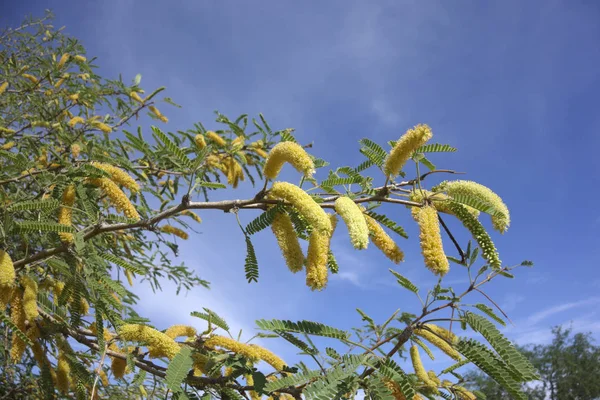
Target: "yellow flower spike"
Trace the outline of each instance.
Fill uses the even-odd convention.
[[[76,60],[79,62],[85,62],[87,61],[86,57],[85,57],[81,55],[75,55],[74,58]]]
[[[402,392],[400,386],[395,382],[387,378],[382,378],[383,382],[386,387],[392,392],[393,397],[397,400],[406,400],[406,398]]]
[[[21,279],[21,283],[24,288],[22,303],[24,315],[26,320],[28,321],[30,325],[33,325],[35,320],[39,315],[37,307],[37,296],[38,288],[37,284],[33,279],[28,276],[23,276]]]
[[[445,181],[434,187],[434,190],[446,191],[451,196],[460,195],[464,195],[477,198],[493,206],[499,213],[491,217],[494,229],[498,231],[502,234],[506,232],[510,224],[510,214],[508,208],[501,198],[495,192],[483,185],[472,181],[458,180],[456,181]]]
[[[212,349],[216,347],[220,347],[241,355],[245,357],[252,362],[257,362],[260,358],[260,353],[253,347],[249,345],[241,343],[233,339],[217,335],[214,335],[207,339],[204,344],[207,348]]]
[[[65,78],[60,78],[54,85],[55,88],[60,88],[65,81]]]
[[[9,85],[9,83],[7,82],[3,82],[0,86],[0,95],[1,95],[5,92]]]
[[[411,192],[409,199],[415,202],[422,203],[426,197],[432,202],[432,206],[439,212],[442,212],[447,214],[454,215],[453,209],[449,205],[449,197],[441,192],[436,193],[426,190],[416,189]],[[476,219],[480,215],[480,211],[476,209],[469,206],[463,205]],[[418,213],[419,209],[418,207],[406,206],[410,208],[412,213],[413,213],[413,217],[416,217],[416,213]]]
[[[90,184],[99,187],[102,192],[107,195],[110,200],[111,204],[115,206],[118,211],[122,211],[128,218],[139,220],[140,216],[135,207],[130,201],[129,199],[113,181],[107,178],[96,178],[94,179],[89,179]]]
[[[208,357],[199,353],[194,353],[192,354],[193,364],[193,372],[194,376],[200,376],[202,375],[206,372],[205,367],[206,369],[206,364],[208,361]]]
[[[441,380],[437,377],[436,373],[432,370],[431,370],[427,372],[430,379],[432,381],[437,385],[439,385],[441,384]]]
[[[13,291],[12,297],[10,301],[11,317],[11,322],[24,333],[26,330],[26,317],[24,311],[22,296],[22,291],[18,289]],[[13,333],[12,338],[12,342],[10,350],[10,357],[13,362],[18,362],[21,358],[26,348],[26,344],[20,337]]]
[[[254,386],[254,383],[253,376],[250,374],[246,375],[245,376],[247,386]],[[260,400],[261,398],[261,396],[255,391],[250,391],[250,396],[251,400]]]
[[[0,133],[13,134],[17,132],[13,129],[8,128],[4,127],[0,127]]]
[[[352,244],[356,249],[365,249],[368,247],[369,237],[369,229],[364,216],[360,208],[353,200],[346,196],[342,196],[337,199],[334,204],[335,210],[342,218],[347,226]]]
[[[306,284],[313,290],[321,290],[326,287],[328,279],[328,273],[327,264],[330,247],[330,241],[338,219],[334,213],[330,218],[332,229],[330,233],[325,233],[315,230],[312,231],[310,236],[309,241],[306,263]]]
[[[426,206],[421,208],[417,215],[417,220],[420,230],[420,240],[421,248],[425,263],[428,269],[436,275],[443,276],[449,271],[450,266],[445,254],[443,248],[438,218],[437,211],[432,206]]]
[[[258,155],[262,158],[267,158],[268,156],[268,154],[263,149],[259,148],[251,148],[251,152],[252,151]]]
[[[79,93],[74,93],[76,94],[72,94],[68,96],[67,96],[70,100],[76,103],[78,101],[79,97]]]
[[[125,359],[118,358],[113,356],[111,364],[111,371],[114,377],[118,379],[123,377],[125,374],[127,363]]]
[[[279,357],[270,351],[258,345],[254,344],[250,344],[250,347],[254,348],[258,352],[259,358],[267,363],[277,370],[282,371],[287,364]]]
[[[139,103],[143,104],[144,102],[142,98],[135,92],[131,92],[130,95],[131,98]]]
[[[27,79],[31,82],[35,84],[39,83],[38,82],[38,78],[29,74],[24,73],[22,76]]]
[[[410,352],[412,364],[415,371],[416,376],[427,386],[431,388],[436,388],[437,386],[434,381],[431,380],[421,361],[420,355],[418,350],[417,345],[411,345]]]
[[[59,69],[63,67],[65,63],[69,60],[70,56],[68,53],[64,53],[61,57],[59,61],[57,66]]]
[[[461,400],[477,400],[477,396],[475,395],[467,389],[463,387],[458,385],[454,385],[453,388],[454,390]]]
[[[192,337],[196,336],[197,332],[195,328],[190,326],[184,325],[174,325],[165,330],[165,335],[169,336],[170,338],[175,339],[179,337]]]
[[[84,298],[82,298],[80,299],[79,310],[82,316],[84,316],[88,314],[89,313],[89,309],[90,307],[88,301]]]
[[[414,332],[416,335],[421,337],[426,340],[452,358],[458,361],[462,359],[459,353],[446,341],[435,334],[431,332],[424,329],[415,329]]]
[[[105,373],[104,369],[100,369],[98,372],[99,377],[104,387],[108,387],[109,385],[109,381],[106,372]]]
[[[425,324],[424,326],[428,328],[430,330],[436,335],[442,338],[448,342],[454,344],[458,342],[458,337],[453,333],[439,326],[432,324]]]
[[[287,182],[275,182],[269,192],[269,196],[273,198],[282,200],[292,204],[305,219],[312,225],[314,229],[326,234],[331,234],[332,230],[331,221],[323,209],[303,190],[297,186]]]
[[[163,122],[168,122],[168,118],[167,118],[154,106],[149,106],[150,111],[155,114],[156,117]]]
[[[56,385],[59,391],[64,394],[68,394],[71,383],[70,372],[70,366],[67,359],[62,351],[59,354],[57,362],[56,379]]]
[[[13,291],[15,284],[16,275],[13,263],[11,257],[4,251],[0,249],[0,312],[4,309],[5,305],[10,301]]]
[[[397,264],[404,260],[404,254],[394,241],[385,231],[381,225],[374,219],[365,213],[364,216],[367,224],[372,242],[387,258]]]
[[[180,215],[183,215],[191,217],[194,221],[198,223],[202,223],[202,221],[201,217],[197,215],[197,214],[190,210],[185,210],[181,212]]]
[[[282,254],[290,271],[294,273],[298,272],[303,269],[304,261],[304,256],[290,217],[284,213],[277,213],[271,226],[272,231],[276,238]]]
[[[119,337],[124,340],[142,342],[152,349],[156,356],[164,356],[171,359],[179,352],[180,348],[178,344],[171,338],[165,334],[156,330],[148,326],[136,324],[123,324],[119,330]]]
[[[124,270],[124,275],[125,275],[128,282],[131,287],[133,286],[133,278],[132,273],[128,270]]]
[[[243,136],[238,136],[234,140],[233,139],[231,144],[233,148],[241,149],[244,145],[245,141],[245,137]]]
[[[315,171],[314,163],[306,151],[299,144],[289,141],[285,142],[281,142],[274,146],[268,155],[267,159],[264,166],[264,175],[268,178],[272,180],[276,179],[284,164],[287,162],[292,165],[295,169],[306,177],[311,177]]]
[[[75,202],[76,192],[74,185],[68,185],[65,189],[62,195],[62,202],[61,207],[58,214],[58,223],[71,226],[72,224],[72,209]],[[73,243],[73,234],[66,232],[60,232],[59,236],[64,243]]]
[[[431,130],[428,125],[420,124],[409,130],[398,140],[388,156],[387,157],[384,164],[384,171],[387,177],[393,177],[397,175],[404,165],[410,158],[414,151],[426,143],[432,136]]]
[[[174,226],[170,225],[165,225],[160,227],[160,231],[166,233],[172,234],[184,240],[187,240],[189,236],[186,232]]]
[[[71,154],[73,158],[78,158],[80,154],[81,150],[81,146],[79,144],[75,143],[70,146]]]
[[[212,141],[219,147],[224,147],[226,144],[226,140],[224,139],[214,131],[207,131],[206,133],[206,137]]]
[[[4,150],[9,150],[13,148],[16,144],[14,141],[11,141],[6,143],[0,147],[1,148]]]
[[[201,134],[197,134],[194,139],[196,146],[200,149],[202,149],[206,147],[206,142],[203,135]]]
[[[98,121],[94,121],[93,124],[93,126],[97,128],[101,131],[105,133],[110,133],[112,132],[112,128],[108,125]]]

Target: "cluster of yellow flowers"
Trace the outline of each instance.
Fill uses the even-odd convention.
[[[107,196],[118,211],[122,211],[128,218],[139,220],[140,216],[135,207],[119,187],[109,178],[95,178],[88,181],[93,185],[99,187],[102,192]]]
[[[277,213],[271,226],[272,231],[276,238],[286,263],[291,272],[296,273],[303,269],[304,261],[304,256],[290,217],[284,213]]]
[[[155,106],[149,106],[150,111],[161,121],[165,123],[169,122],[168,121],[168,118],[163,115]]]
[[[322,208],[303,190],[297,186],[287,182],[275,182],[269,192],[270,197],[288,202],[304,217],[313,228],[324,233],[330,234],[332,230],[330,219]]]
[[[68,394],[71,383],[70,374],[70,366],[66,357],[63,351],[59,351],[59,354],[57,362],[56,379],[56,385],[60,392],[64,394]]]
[[[422,363],[418,349],[417,345],[412,345],[410,349],[410,354],[413,367],[416,375],[419,380],[424,383],[427,388],[433,390],[437,390],[437,386],[436,382],[431,379],[428,373],[425,369]]]
[[[215,132],[213,131],[207,131],[206,133],[206,137],[219,147],[224,147],[227,143],[225,139]]]
[[[69,185],[64,189],[62,196],[62,201],[61,206],[59,210],[58,217],[58,223],[66,225],[72,225],[72,216],[73,206],[75,202],[76,194],[74,185]],[[66,243],[73,243],[73,234],[66,232],[60,232],[59,235],[62,241]]]
[[[325,288],[328,280],[328,273],[327,264],[329,253],[331,238],[337,222],[337,218],[335,214],[329,215],[330,224],[332,228],[331,231],[325,231],[313,230],[310,235],[306,263],[306,284],[313,290],[321,290]]]
[[[418,125],[408,131],[398,140],[385,161],[383,170],[388,177],[395,177],[417,149],[425,144],[433,135],[429,126],[421,124],[423,125]]]
[[[189,236],[186,232],[181,229],[171,225],[164,225],[160,227],[160,231],[165,233],[169,233],[174,235],[184,240],[187,240]]]
[[[174,325],[165,330],[165,335],[169,336],[170,338],[175,339],[179,337],[192,337],[196,336],[197,332],[195,328],[185,325]]]
[[[417,328],[413,331],[416,335],[421,337],[426,340],[452,358],[460,362],[461,358],[459,353],[450,345],[456,341],[456,339],[451,333],[440,327],[432,325],[425,325],[429,328],[435,332],[432,332],[426,329]]]
[[[352,245],[359,250],[368,248],[369,238],[369,229],[364,215],[359,206],[351,199],[345,196],[342,196],[335,200],[335,210],[343,219],[347,227]]]
[[[9,304],[15,285],[16,275],[12,259],[4,250],[0,250],[0,308],[2,311],[8,302]]]
[[[125,187],[131,191],[132,193],[136,193],[140,191],[140,188],[136,180],[127,173],[119,168],[113,165],[94,161],[91,165],[102,170],[106,172],[110,175],[111,180],[117,184]]]
[[[375,245],[388,259],[397,264],[404,260],[404,254],[394,241],[385,231],[381,225],[374,219],[368,215],[364,214],[371,239]]]
[[[260,346],[253,344],[247,344],[241,343],[231,338],[217,335],[213,335],[204,342],[204,347],[211,349],[218,347],[226,349],[243,356],[249,361],[253,363],[263,360],[274,368],[279,371],[283,370],[284,366],[287,365],[282,359],[270,351]]]
[[[437,211],[432,206],[425,206],[420,209],[416,215],[416,219],[420,228],[420,243],[426,266],[436,275],[443,276],[449,271],[449,263],[444,252],[443,247],[438,219]]]
[[[136,324],[126,324],[121,326],[118,332],[121,339],[131,341],[141,342],[146,344],[150,351],[150,356],[157,357],[166,357],[171,359],[179,352],[180,346],[171,337],[148,326]]]
[[[315,171],[314,163],[306,151],[299,144],[289,141],[285,142],[281,142],[274,146],[268,155],[264,167],[264,175],[268,178],[273,180],[277,178],[283,166],[286,162],[292,165],[295,169],[306,177],[311,177]]]

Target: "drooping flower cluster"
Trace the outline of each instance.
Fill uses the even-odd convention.
[[[179,352],[180,348],[178,344],[170,337],[163,333],[158,331],[155,329],[148,326],[136,324],[126,324],[121,326],[118,332],[121,339],[131,341],[142,342],[146,344],[153,354],[154,353],[155,357],[166,357],[171,359]]]
[[[149,106],[149,110],[161,121],[165,123],[167,123],[168,122],[168,118],[161,113],[155,106]]]
[[[122,211],[127,217],[135,220],[139,220],[140,216],[135,207],[119,187],[109,178],[95,178],[93,179],[89,179],[89,183],[100,188],[101,191],[107,196],[118,211]]]
[[[201,134],[197,134],[194,139],[195,143],[198,148],[198,149],[202,149],[206,147],[206,142],[203,135]]]
[[[428,387],[434,389],[437,387],[436,383],[430,379],[430,378],[422,363],[418,349],[417,345],[412,345],[410,349],[410,354],[413,367],[416,375],[419,379],[421,381]]]
[[[450,357],[460,362],[461,358],[459,353],[452,347],[450,343],[443,338],[432,332],[426,329],[415,328],[414,333],[423,338],[442,351]],[[436,327],[440,329],[442,328]]]
[[[102,170],[106,172],[110,175],[111,180],[117,184],[125,187],[133,193],[139,192],[140,188],[138,184],[133,177],[132,177],[127,173],[119,168],[110,164],[98,162],[93,161],[91,165]]]
[[[259,358],[274,368],[279,371],[283,370],[287,364],[279,357],[272,352],[258,345],[254,344],[248,345],[253,348],[258,352]]]
[[[364,214],[372,242],[388,259],[397,264],[404,260],[404,254],[394,241],[385,231],[381,225],[374,219],[368,215]]]
[[[452,209],[447,205],[451,200],[446,194],[439,192],[436,193],[422,189],[415,189],[410,193],[409,198],[410,200],[415,202],[422,203],[426,199],[430,200],[432,206],[439,212],[448,214],[453,215]],[[480,215],[480,211],[472,207],[462,204],[476,219]],[[418,212],[418,209],[414,207],[410,207],[413,212]]]
[[[21,283],[24,289],[22,303],[24,315],[29,324],[33,325],[35,320],[39,315],[37,304],[37,299],[38,285],[31,277],[27,276],[23,276],[21,279]]]
[[[181,229],[171,225],[164,225],[160,227],[160,231],[166,233],[172,234],[184,240],[187,240],[189,236],[186,232]]]
[[[207,131],[205,136],[219,147],[223,147],[227,144],[226,140],[216,133],[217,132],[211,131]]]
[[[328,278],[328,274],[327,263],[329,255],[331,237],[335,228],[337,221],[337,215],[333,214],[329,216],[331,222],[332,230],[328,232],[320,231],[316,229],[312,231],[310,236],[306,261],[306,284],[313,290],[323,290],[327,284]]]
[[[192,218],[195,222],[199,223],[202,223],[202,221],[201,217],[197,215],[197,214],[190,210],[185,210],[180,213],[180,215],[190,216],[188,217]]]
[[[62,196],[62,201],[61,206],[59,210],[58,217],[58,223],[66,225],[72,225],[72,216],[73,206],[75,202],[76,191],[74,185],[69,185],[64,189]],[[59,236],[63,242],[68,243],[73,243],[73,234],[68,232],[60,232]]]
[[[435,275],[444,276],[449,270],[449,263],[444,252],[443,247],[438,219],[436,210],[430,206],[426,206],[421,208],[416,217],[420,230],[420,240],[421,248],[427,268],[431,270]]]
[[[64,394],[68,394],[71,383],[70,372],[70,366],[68,361],[63,351],[60,351],[57,362],[56,379],[56,385],[60,392]]]
[[[392,177],[396,176],[415,151],[429,140],[432,136],[431,129],[426,125],[422,124],[416,126],[412,129],[408,130],[397,142],[386,159],[384,165],[384,171],[387,177]]]
[[[335,210],[342,218],[347,226],[352,245],[357,249],[365,249],[368,247],[369,237],[369,229],[364,216],[359,206],[351,199],[345,196],[342,196],[337,199],[334,204]]]
[[[331,223],[329,218],[325,212],[306,192],[297,186],[287,182],[275,182],[268,195],[273,198],[283,200],[292,204],[305,219],[311,224],[313,228],[323,233],[332,233],[332,228]]]
[[[213,335],[207,339],[204,343],[205,347],[212,349],[219,347],[229,350],[235,353],[243,356],[252,362],[256,362],[260,359],[260,355],[257,349],[251,346],[237,341],[231,338],[226,337],[217,335]]]
[[[281,142],[274,146],[268,155],[267,159],[264,166],[264,175],[268,178],[273,180],[278,176],[283,166],[286,162],[292,165],[295,169],[306,177],[310,177],[315,171],[313,161],[303,147],[296,143],[289,141]]]
[[[179,337],[194,337],[197,333],[196,329],[193,327],[185,325],[174,325],[165,330],[165,335],[169,336],[170,338],[175,339]]]
[[[290,271],[295,273],[303,269],[304,262],[304,256],[297,236],[290,218],[286,213],[277,213],[271,226],[272,231],[277,240],[279,246],[286,263]]]
[[[11,257],[4,250],[0,250],[0,307],[3,311],[5,305],[10,301],[14,287],[15,283],[16,275],[13,263]]]
[[[483,185],[472,181],[459,180],[455,181],[445,181],[434,187],[434,190],[441,191],[446,191],[449,196],[464,195],[477,198],[493,206],[498,212],[496,215],[492,215],[491,218],[494,229],[502,233],[506,232],[510,224],[510,214],[508,208],[501,198],[495,192]]]

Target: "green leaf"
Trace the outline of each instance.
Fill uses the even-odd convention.
[[[166,371],[165,380],[168,388],[175,392],[179,392],[181,389],[181,384],[184,380],[192,367],[193,363],[191,355],[191,348],[187,346],[183,346],[171,361],[168,366]]]
[[[440,375],[449,373],[461,367],[470,363],[471,362],[467,359],[464,359],[454,364],[443,370],[440,374]]]
[[[246,226],[245,230],[248,235],[252,235],[260,231],[265,229],[270,226],[278,213],[283,212],[285,208],[279,204],[271,208],[260,215],[252,221]]]
[[[458,150],[450,145],[444,144],[431,143],[431,144],[424,145],[417,149],[416,152],[422,153],[439,152],[455,152]]]
[[[381,378],[374,376],[366,382],[367,388],[367,393],[365,393],[369,396],[364,398],[369,398],[373,400],[395,400],[395,398],[391,391],[387,387]]]
[[[271,392],[288,387],[300,385],[305,384],[315,378],[319,377],[321,374],[321,370],[315,370],[304,373],[300,373],[292,375],[287,376],[273,381],[268,382],[263,389],[267,392]]]
[[[6,326],[10,327],[13,333],[29,346],[33,345],[31,341],[24,332],[19,329],[4,312],[0,312],[0,319]]]
[[[281,139],[282,142],[289,141],[296,143],[297,143],[297,141],[291,132],[295,131],[293,130],[295,129],[287,129],[280,131]]]
[[[411,338],[412,341],[418,345],[424,350],[431,360],[435,360],[435,358],[433,354],[427,345],[420,340],[420,339],[413,335]]]
[[[365,213],[379,222],[383,225],[397,234],[405,238],[408,238],[408,236],[402,227],[398,225],[393,221],[386,216],[381,214],[378,214],[372,211]]]
[[[289,342],[300,349],[305,353],[309,355],[314,355],[318,354],[318,350],[311,346],[306,343],[290,333],[285,331],[275,330],[275,333]]]
[[[10,212],[19,211],[28,211],[37,210],[50,211],[59,207],[61,203],[55,199],[48,199],[46,200],[38,200],[24,201],[9,205],[6,210]]]
[[[265,386],[267,382],[265,375],[259,371],[254,371],[252,374],[254,390],[255,391],[260,394],[264,393]]]
[[[430,160],[423,156],[419,161],[431,171],[437,170],[436,169],[436,167]]]
[[[142,77],[142,75],[138,73],[138,75],[137,73],[134,79],[134,86],[138,86],[140,84]]]
[[[227,187],[225,186],[227,185],[216,182],[210,182],[198,180],[199,181],[196,181],[197,186],[203,187],[211,189],[223,189]]]
[[[328,253],[327,267],[332,273],[333,274],[337,274],[339,271],[339,266],[335,257],[332,251],[330,249]]]
[[[23,221],[15,223],[17,228],[19,232],[24,233],[34,232],[38,231],[49,232],[56,232],[75,233],[75,229],[71,226],[47,221]]]
[[[502,215],[502,213],[496,209],[493,205],[489,203],[479,199],[479,198],[468,195],[461,194],[459,195],[457,194],[452,196],[452,200],[457,203],[467,205],[480,211],[488,214],[493,216],[498,215]]]
[[[265,320],[264,319],[256,321],[257,325],[260,329],[272,331],[281,331],[301,333],[312,335],[335,338],[344,340],[349,338],[351,336],[348,332],[335,328],[320,323],[309,321],[302,321],[294,322],[287,320],[279,320],[275,319],[271,320]]]
[[[342,185],[357,184],[361,183],[365,179],[359,175],[355,176],[347,177],[340,177],[332,176],[321,182],[321,186],[330,187]]]
[[[106,252],[102,252],[98,255],[105,260],[113,263],[129,271],[134,273],[143,275],[143,274],[147,273],[147,270],[140,267],[132,265],[121,258],[114,255]]]
[[[506,326],[506,324],[504,320],[493,312],[492,308],[491,308],[484,304],[476,304],[475,307],[476,308],[483,312],[491,318],[502,325],[502,326]]]
[[[379,374],[397,383],[404,396],[408,399],[412,399],[415,395],[415,391],[409,378],[396,362],[390,359],[388,359],[383,363],[380,362],[373,366],[377,369]]]
[[[259,277],[258,264],[256,256],[254,247],[251,241],[249,236],[246,235],[245,238],[247,250],[247,253],[245,261],[245,273],[248,283],[253,282],[257,282]]]
[[[203,307],[205,313],[194,311],[190,313],[190,315],[199,318],[203,319],[227,331],[230,329],[226,321],[213,311],[207,308]]]
[[[522,382],[538,379],[540,379],[534,367],[521,352],[519,352],[509,340],[503,336],[497,328],[489,321],[485,318],[481,316],[467,311],[463,317],[472,329],[482,334],[505,362],[514,379]]]
[[[356,310],[361,316],[363,321],[366,321],[371,328],[374,329],[375,329],[376,325],[373,319],[370,317],[359,308],[356,308]]]
[[[522,266],[531,267],[535,264],[532,261],[527,260],[523,261],[520,265]]]
[[[166,135],[156,126],[152,126],[153,133],[157,139],[161,141],[171,154],[173,154],[181,164],[183,166],[186,168],[190,168],[192,164],[191,160],[187,157],[179,145],[177,145]]]
[[[341,359],[341,357],[338,352],[334,349],[330,347],[326,347],[326,354],[330,357],[334,359],[339,360]]]
[[[388,270],[396,277],[399,284],[405,288],[415,293],[417,293],[419,289],[416,285],[415,285],[409,280],[397,272],[392,269]]]

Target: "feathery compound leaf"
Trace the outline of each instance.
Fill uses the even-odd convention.
[[[343,380],[355,373],[356,368],[370,358],[370,355],[347,355],[343,357],[342,364],[330,370],[328,370],[326,376],[322,377],[318,380],[308,385],[305,389],[304,393],[307,399],[323,399],[323,400],[335,398],[338,391],[338,387]]]
[[[339,271],[339,266],[335,257],[331,250],[329,250],[328,254],[327,267],[333,274],[337,274]]]
[[[276,330],[275,333],[289,342],[300,349],[306,354],[313,355],[318,354],[318,350],[311,346],[306,343],[295,336],[288,332]]]
[[[192,367],[193,361],[191,357],[191,348],[187,346],[183,346],[168,365],[166,372],[165,380],[168,388],[175,392],[179,392],[181,389],[181,384]]]
[[[199,318],[203,319],[225,330],[225,331],[229,331],[229,326],[223,318],[222,318],[213,311],[207,308],[203,307],[205,313],[194,311],[190,313],[190,315]]]
[[[248,235],[252,235],[260,231],[265,229],[271,225],[277,213],[284,211],[284,207],[278,204],[275,207],[271,208],[257,217],[246,226],[245,230]]]
[[[375,376],[366,382],[367,386],[367,393],[370,399],[375,400],[394,400],[395,397],[388,387],[387,387],[380,377]]]
[[[493,216],[497,215],[501,215],[501,212],[495,208],[492,204],[481,200],[475,197],[470,196],[461,194],[462,195],[456,195],[452,196],[452,200],[455,202],[466,205]]]
[[[58,208],[60,204],[59,200],[53,199],[48,199],[46,200],[41,200],[25,201],[13,204],[7,207],[8,212],[20,211],[24,211],[39,210],[49,211]]]
[[[504,320],[495,314],[491,308],[484,304],[476,304],[475,307],[476,308],[483,312],[491,318],[502,325],[502,326],[506,326],[506,324]]]
[[[508,339],[504,337],[492,323],[485,318],[479,315],[470,312],[466,312],[463,318],[465,319],[472,329],[482,334],[505,362],[514,379],[522,382],[538,379],[538,374],[533,366],[513,345]]]
[[[419,338],[414,335],[411,338],[412,341],[418,345],[424,350],[431,360],[435,360],[435,358],[433,354],[427,345],[420,340]]]
[[[370,159],[363,162],[355,168],[356,173],[357,172],[361,172],[376,164],[374,164]]]
[[[32,346],[32,342],[31,341],[24,332],[21,331],[11,320],[4,312],[1,312],[0,313],[0,320],[7,326],[11,328],[13,333],[17,335],[21,340],[27,344],[27,346]]]
[[[358,142],[363,146],[360,151],[366,156],[375,164],[379,166],[383,165],[383,163],[388,154],[381,146],[367,138],[363,138]]]
[[[131,272],[138,274],[145,274],[147,271],[141,268],[132,265],[128,263],[124,260],[110,253],[102,252],[100,255],[100,257],[107,261],[111,262]]]
[[[296,143],[297,143],[297,141],[293,135],[290,133],[294,130],[292,129],[287,129],[280,131],[281,139],[282,142],[289,141]]]
[[[340,185],[357,184],[362,182],[363,178],[357,174],[356,176],[346,177],[340,177],[332,176],[321,182],[321,186],[331,187]]]
[[[388,270],[396,277],[399,284],[405,288],[415,293],[417,293],[419,289],[416,285],[415,285],[409,280],[397,272],[392,269]]]
[[[437,168],[436,167],[430,160],[423,156],[422,156],[420,160],[419,161],[431,171],[433,171]]]
[[[220,183],[214,182],[198,181],[196,182],[197,186],[203,187],[211,189],[222,189],[226,188],[226,185]]]
[[[292,375],[287,376],[277,380],[268,382],[263,389],[267,392],[270,392],[284,388],[304,384],[321,375],[321,370],[314,370],[304,373],[300,373]]]
[[[184,167],[189,168],[192,164],[191,160],[189,159],[181,149],[180,146],[176,145],[173,141],[158,128],[154,126],[150,127],[153,131],[153,132],[157,139],[161,141],[169,151],[171,154],[175,155],[177,159]]]
[[[382,363],[378,363],[377,368],[378,366],[378,373],[382,375],[398,384],[404,396],[408,399],[412,399],[415,395],[415,391],[408,376],[404,372],[396,363],[395,361],[389,359]]]
[[[439,152],[455,152],[458,150],[457,149],[447,144],[444,144],[432,143],[419,147],[416,152],[420,153]]]
[[[398,225],[393,221],[386,216],[370,211],[365,214],[370,216],[392,231],[405,238],[408,238],[408,236],[402,227]]]
[[[449,373],[465,365],[470,363],[471,361],[467,359],[464,359],[460,361],[443,370],[440,374],[440,375],[444,374]]]
[[[272,331],[283,331],[301,333],[312,335],[328,337],[340,339],[347,339],[351,336],[348,332],[335,328],[320,323],[309,321],[302,321],[294,322],[287,320],[279,320],[275,319],[271,320],[263,320],[265,319],[256,321],[257,326],[261,329]]]
[[[520,384],[514,380],[505,363],[492,352],[483,345],[472,339],[461,339],[457,345],[456,349],[494,380],[501,385],[515,398],[521,400],[526,400],[527,396],[520,390]]]
[[[56,232],[75,233],[75,229],[71,226],[52,222],[26,221],[16,222],[16,225],[19,232],[26,233],[39,231],[50,232]]]
[[[249,236],[245,236],[246,245],[247,249],[247,253],[245,261],[245,273],[248,283],[253,282],[257,282],[259,274],[258,269],[258,264],[256,256],[254,247],[251,241]]]

